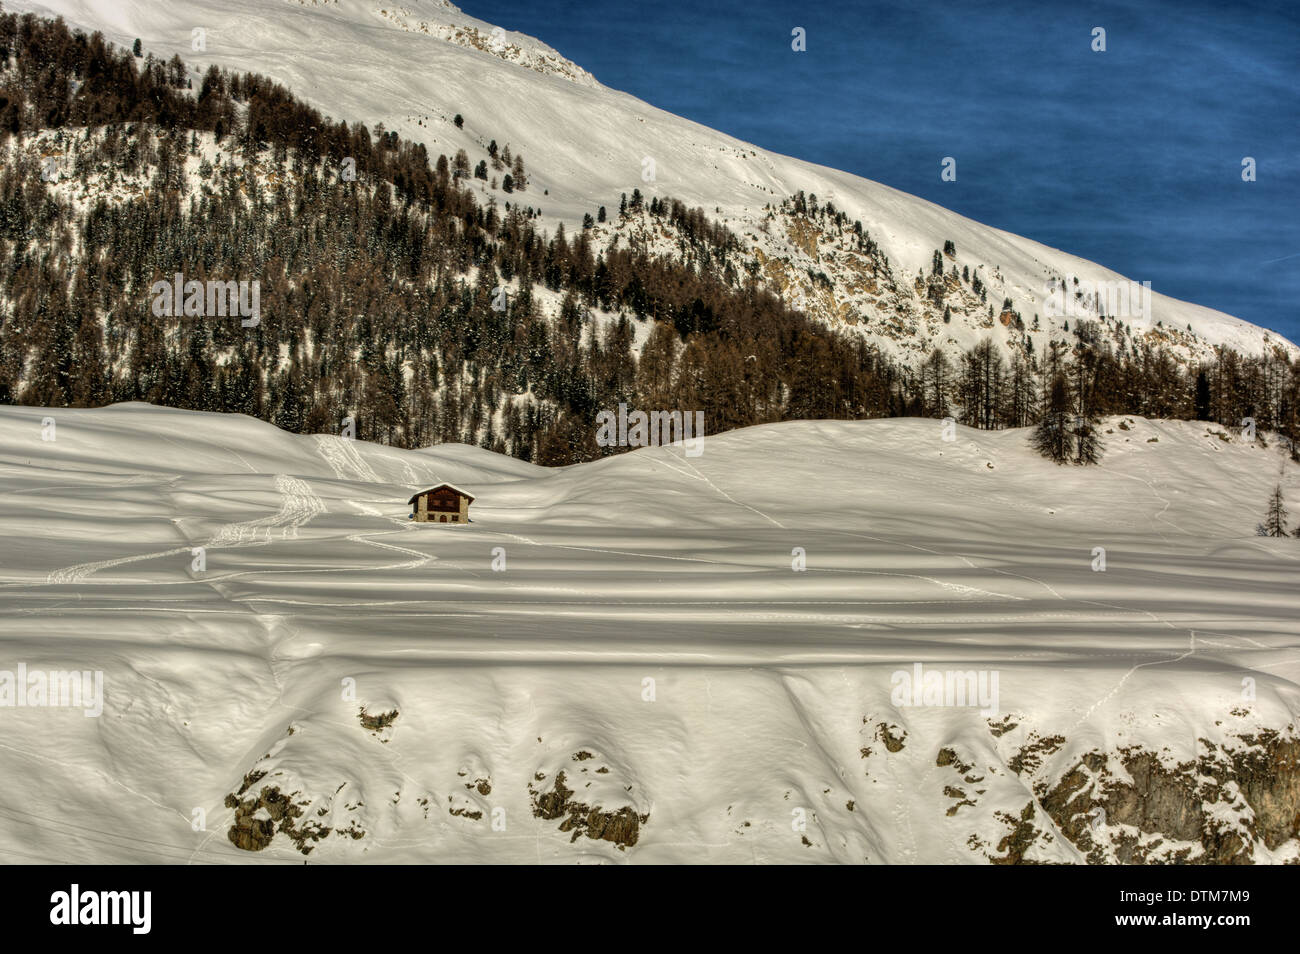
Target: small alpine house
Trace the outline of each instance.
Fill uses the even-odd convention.
[[[474,497],[464,491],[452,485],[444,483],[416,493],[408,501],[412,508],[411,518],[417,522],[469,523],[468,508]]]

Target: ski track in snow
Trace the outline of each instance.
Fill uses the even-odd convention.
[[[784,524],[762,511],[750,505],[737,500],[723,490],[691,463],[686,457],[684,448],[681,461],[694,473],[695,478],[702,481],[715,492],[726,499],[734,505],[744,508],[762,517],[780,529],[788,529]],[[667,464],[671,470],[675,470],[679,473],[685,473]],[[661,463],[665,463],[662,458],[654,458]]]
[[[276,486],[282,497],[280,508],[276,514],[252,520],[229,524],[222,526],[205,546],[214,549],[252,545],[272,542],[274,531],[280,531],[282,539],[297,538],[299,528],[326,510],[324,503],[304,480],[287,475],[277,475],[275,479]],[[100,571],[123,565],[190,553],[192,548],[187,546],[132,556],[79,564],[50,571],[47,584],[66,584],[81,583]]]
[[[409,461],[404,458],[399,458],[383,453],[377,453],[376,456],[388,461],[394,462],[402,467],[404,472],[404,481],[413,489],[421,489],[438,481],[432,481],[429,483],[424,483],[411,465]]]
[[[413,558],[403,562],[381,566],[365,564],[348,569],[380,570],[411,569],[423,566],[435,560],[434,556],[401,546],[370,539],[375,536],[409,533],[411,529],[405,525],[395,530],[353,534],[345,537],[349,541],[405,554]]]
[[[51,571],[46,579],[48,584],[71,584],[84,582],[92,575],[102,570],[133,563],[162,558],[183,553],[189,554],[190,548],[173,548],[173,549],[132,556],[80,564]]]
[[[275,479],[276,487],[282,496],[280,510],[275,514],[253,520],[230,524],[220,528],[207,545],[211,548],[238,546],[261,542],[272,542],[274,531],[279,531],[282,539],[292,539],[298,537],[298,529],[326,510],[325,504],[305,480],[280,473]]]
[[[338,478],[345,480],[354,480],[369,483],[381,483],[380,478],[358,452],[352,440],[334,435],[316,435],[314,438],[319,452]]]

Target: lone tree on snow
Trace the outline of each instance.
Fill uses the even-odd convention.
[[[1058,374],[1052,381],[1048,391],[1047,407],[1043,416],[1031,435],[1031,444],[1043,456],[1059,464],[1066,464],[1070,458],[1070,417],[1067,407],[1068,403],[1065,378]]]
[[[1281,537],[1287,535],[1286,523],[1288,515],[1284,505],[1280,483],[1275,488],[1270,498],[1267,515],[1264,522],[1257,529],[1258,536]]]
[[[1102,455],[1102,441],[1098,432],[1096,416],[1090,413],[1073,413],[1070,409],[1069,387],[1064,375],[1057,373],[1048,388],[1046,410],[1030,437],[1032,446],[1042,455],[1058,464],[1094,465],[1099,463]]]

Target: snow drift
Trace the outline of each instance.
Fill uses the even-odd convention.
[[[1297,542],[1252,535],[1284,460],[1280,450],[1201,423],[1106,419],[1107,456],[1100,468],[1058,468],[1031,453],[1024,431],[980,432],[920,419],[773,424],[706,438],[699,458],[665,446],[551,471],[461,445],[408,451],[323,436],[294,436],[247,418],[124,405],[98,410],[0,408],[0,701],[5,671],[102,672],[103,715],[90,719],[71,705],[0,705],[0,850],[19,860],[103,862],[366,861],[715,861],[738,862],[1296,861],[1297,716]],[[476,494],[469,525],[415,524],[406,518],[410,491],[445,480]],[[970,673],[994,700],[953,697],[950,687]],[[1283,489],[1300,500],[1293,470]]]

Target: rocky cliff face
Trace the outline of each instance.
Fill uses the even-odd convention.
[[[939,749],[934,765],[951,769],[960,778],[947,780],[944,794],[955,800],[949,816],[998,820],[1006,832],[994,842],[972,831],[967,844],[996,864],[1068,863],[1107,864],[1246,864],[1268,861],[1300,862],[1300,744],[1293,725],[1284,730],[1237,735],[1222,743],[1199,738],[1200,755],[1187,761],[1170,760],[1168,752],[1136,742],[1106,751],[1094,749],[1061,760],[1053,757],[1069,748],[1067,739],[1061,735],[1042,736],[1032,730],[1007,758],[994,758],[997,746],[965,757],[951,746]],[[982,798],[994,786],[999,775],[1021,782],[1023,802],[1010,792],[994,804]],[[990,725],[995,735],[1018,727],[1008,722]]]

